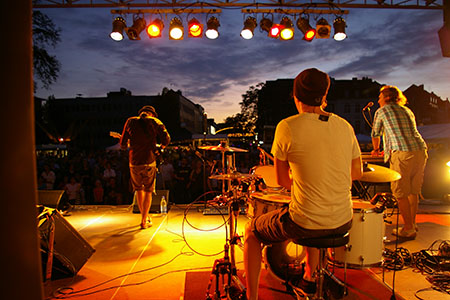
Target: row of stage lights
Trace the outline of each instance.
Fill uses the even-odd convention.
[[[155,19],[147,25],[144,17],[134,17],[133,23],[131,27],[127,27],[124,17],[118,16],[113,20],[113,29],[109,37],[116,41],[121,41],[124,37],[124,30],[130,40],[140,40],[140,34],[145,29],[149,38],[156,38],[160,37],[164,28],[164,22],[160,19]],[[294,26],[292,20],[285,15],[278,24],[269,18],[265,17],[260,20],[260,27],[263,31],[267,32],[269,37],[284,40],[291,40],[294,36]],[[309,17],[299,17],[296,22],[297,27],[303,34],[303,39],[310,42],[315,38],[330,38],[331,27],[327,21],[323,18],[319,19],[316,24],[316,28],[312,27],[309,22]],[[205,32],[203,24],[195,18],[190,19],[188,23],[188,36],[192,38],[200,38],[204,35],[209,39],[217,39],[219,35],[218,27],[220,26],[219,20],[213,16],[208,19]],[[182,40],[184,36],[184,29],[182,21],[178,17],[174,17],[171,21],[169,27],[169,39],[176,40]],[[333,23],[334,33],[333,38],[338,41],[343,41],[346,37],[345,29],[346,25],[345,20],[341,17],[337,17]],[[257,26],[257,20],[253,17],[247,17],[240,35],[245,39],[251,39]]]

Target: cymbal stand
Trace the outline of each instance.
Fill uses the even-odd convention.
[[[226,240],[224,255],[223,259],[216,259],[212,271],[206,294],[206,300],[212,300],[210,291],[212,283],[213,277],[216,276],[216,282],[214,296],[214,300],[218,300],[221,299],[219,282],[220,275],[223,283],[226,275],[227,275],[227,282],[224,286],[224,290],[228,299],[242,300],[246,299],[246,288],[237,275],[234,246],[240,242],[240,238],[236,231],[235,227],[239,213],[239,200],[237,196],[237,190],[233,188],[233,193],[228,209],[230,217],[228,221],[229,225],[229,234],[230,238]]]

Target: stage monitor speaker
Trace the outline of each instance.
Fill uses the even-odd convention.
[[[59,205],[62,197],[64,196],[65,190],[38,190],[38,204],[48,207],[53,208],[58,208]]]
[[[447,27],[445,24],[439,31],[438,33],[440,42],[441,49],[443,57],[450,57],[450,27]]]
[[[41,239],[41,249],[43,270],[46,274],[47,270],[48,255],[50,247],[50,234],[52,227],[54,230],[53,255],[52,271],[51,278],[56,279],[75,275],[93,254],[95,250],[78,232],[56,209],[42,207],[38,207],[41,212],[38,217],[39,231]]]
[[[150,213],[161,213],[160,208],[160,203],[162,196],[165,196],[167,202],[167,206],[168,212],[170,207],[169,202],[169,190],[156,190],[156,194],[153,194],[151,206],[149,210]],[[133,213],[140,213],[140,211],[137,202],[136,197],[134,194],[133,201]]]

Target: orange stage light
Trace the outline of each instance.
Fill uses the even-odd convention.
[[[162,29],[163,31],[164,26],[163,22],[159,19],[157,19],[152,22],[151,22],[147,28],[147,33],[150,38],[154,38],[161,37]]]
[[[188,23],[188,33],[189,37],[202,37],[203,31],[203,26],[197,19],[193,18]]]

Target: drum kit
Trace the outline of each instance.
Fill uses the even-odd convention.
[[[248,152],[245,150],[229,146],[223,141],[217,146],[202,146],[198,149],[210,151],[220,151],[222,155],[223,174],[210,175],[209,179],[220,180],[224,181],[221,199],[226,199],[229,216],[228,224],[229,228],[229,237],[226,242],[224,258],[215,261],[211,277],[216,277],[216,285],[214,294],[210,294],[211,280],[206,293],[208,299],[221,299],[219,281],[225,284],[223,289],[227,295],[227,299],[246,299],[246,292],[245,285],[238,279],[235,258],[235,247],[240,241],[240,237],[236,232],[237,220],[240,210],[239,199],[246,198],[246,215],[250,218],[254,218],[273,210],[289,205],[291,198],[290,193],[277,183],[274,165],[260,165],[252,168],[249,174],[239,173],[234,167],[235,153]],[[345,262],[348,267],[363,268],[381,265],[385,238],[384,214],[371,203],[361,198],[353,201],[353,223],[350,233],[350,240],[348,246],[335,249],[332,261],[338,264]],[[306,255],[306,249],[299,245],[288,241],[264,247],[263,252],[264,262],[270,273],[282,283],[287,283],[291,276],[301,273],[302,265]],[[365,163],[361,182],[378,183],[396,181],[401,177],[399,173],[379,165]],[[228,182],[228,190],[225,190],[225,182]],[[225,159],[231,152],[232,158]],[[228,280],[224,280],[224,275],[228,275]],[[243,184],[249,188],[242,188]],[[223,276],[221,281],[219,276]]]

